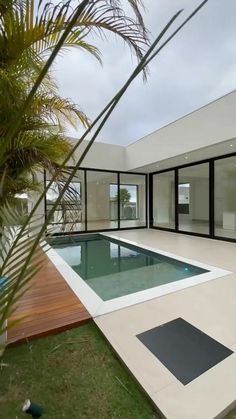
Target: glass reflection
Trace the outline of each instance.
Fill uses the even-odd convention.
[[[175,175],[174,171],[170,171],[163,173],[157,174],[153,176],[153,226],[171,229],[175,229]]]
[[[137,227],[141,227],[146,225],[146,185],[145,176],[141,175],[133,174],[125,174],[121,173],[120,176],[120,227],[123,228]]]
[[[215,235],[220,237],[231,238],[236,239],[236,156],[235,156],[215,161],[215,215],[214,213],[215,221]]]
[[[209,163],[204,163],[183,168],[179,170],[178,199],[178,218],[179,230],[188,232],[192,232],[200,234],[209,234]]]

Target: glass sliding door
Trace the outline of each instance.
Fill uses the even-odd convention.
[[[175,171],[169,171],[162,173],[153,175],[153,226],[171,229],[175,229]]]
[[[53,228],[52,234],[68,233],[73,232],[100,231],[122,228],[146,227],[146,175],[130,173],[123,173],[106,171],[89,169],[80,169],[73,178],[52,218],[49,228]],[[53,182],[46,196],[45,202],[46,214],[46,218],[64,185],[64,181],[60,180],[59,182]],[[50,178],[49,174],[45,174],[45,184],[48,185]],[[66,168],[65,180],[72,168]]]
[[[60,203],[54,213],[50,224],[48,228],[52,228],[52,233],[69,232],[81,231],[85,231],[85,196],[84,173],[82,170],[78,170],[75,176],[66,191]],[[46,217],[49,213],[49,212],[57,198],[64,185],[64,181],[61,180],[57,182],[53,182],[51,186],[46,195]],[[46,177],[46,186],[49,181],[49,177]],[[64,175],[65,180],[66,179],[67,175]]]
[[[120,201],[120,228],[140,227],[144,227],[146,224],[146,175],[128,174],[120,173],[120,196],[119,194]]]
[[[151,226],[159,228],[165,228],[177,231],[208,236],[212,238],[221,238],[236,241],[236,155],[232,155],[209,159],[203,163],[193,164],[159,173],[152,174],[153,193],[151,202],[152,208],[152,213]],[[177,173],[178,185],[175,184],[175,173]]]
[[[195,165],[180,169],[178,172],[178,222],[179,230],[189,232],[209,235],[209,163],[202,163],[204,164]]]
[[[87,227],[88,231],[95,230],[117,229],[118,227],[118,177],[117,173],[88,170],[87,171]]]
[[[215,173],[214,177],[215,181],[214,190],[214,208],[215,236],[236,239],[236,156],[220,159],[215,161]]]

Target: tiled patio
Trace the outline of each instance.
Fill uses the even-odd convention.
[[[223,417],[236,401],[236,353],[231,354],[184,386],[166,366],[138,339],[137,335],[176,319],[181,318],[210,337],[231,350],[236,352],[236,259],[235,254],[236,244],[172,233],[150,230],[131,230],[129,231],[111,232],[111,235],[141,245],[150,247],[164,251],[233,272],[223,277],[216,279],[115,311],[93,318],[96,323],[127,367],[138,381],[157,407],[169,419],[210,419]],[[45,266],[35,279],[34,286],[24,297],[14,318],[27,314],[30,316],[11,331],[8,337],[10,343],[22,341],[72,327],[91,318],[87,310],[69,287],[62,275],[57,270],[51,261],[45,255]]]
[[[175,234],[166,232],[142,230],[143,231],[125,231],[114,234],[121,239],[127,239],[140,244],[171,252],[177,255],[186,257],[234,272],[233,274],[198,285],[107,314],[95,318],[96,323],[130,370],[156,405],[168,419],[210,419],[218,417],[224,417],[226,411],[232,407],[236,400],[236,354],[234,353],[186,385],[182,384],[143,344],[136,335],[180,317],[230,349],[236,352],[236,269],[235,244]]]

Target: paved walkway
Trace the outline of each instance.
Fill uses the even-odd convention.
[[[140,245],[145,245],[234,272],[223,277],[176,292],[97,317],[95,321],[115,350],[157,406],[168,419],[211,419],[225,416],[227,410],[232,408],[236,401],[236,353],[234,353],[186,385],[182,384],[137,337],[138,334],[166,323],[180,317],[188,322],[215,340],[236,352],[236,244],[152,230],[112,232],[112,235],[135,242]]]

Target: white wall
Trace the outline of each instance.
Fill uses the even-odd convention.
[[[232,212],[236,212],[236,196],[235,192],[236,178],[236,168],[227,168],[229,169],[222,168],[225,169],[221,171],[216,170],[215,183],[216,187],[215,188],[215,221],[218,225],[222,225],[223,221],[223,212],[225,211]]]
[[[111,144],[107,144],[99,142],[95,142],[90,149],[87,155],[81,164],[81,167],[86,168],[91,168],[109,170],[121,171],[125,171],[126,169],[125,151],[125,147],[117,145]],[[84,141],[79,147],[76,151],[75,158],[77,161],[82,154],[88,142]],[[70,138],[71,142],[76,142],[76,139]],[[70,164],[73,165],[73,161],[71,161]]]
[[[88,222],[98,220],[110,220],[110,184],[117,183],[117,178],[116,174],[103,172],[92,172],[87,172],[87,208],[88,212],[87,214],[88,218]]]
[[[191,205],[191,218],[194,220],[208,221],[209,219],[209,181],[208,179],[200,178],[195,178],[190,181],[191,187],[191,195],[190,199]]]
[[[173,224],[174,220],[174,181],[172,176],[164,175],[160,176],[154,177],[153,186],[153,213],[154,225],[161,224]]]
[[[139,167],[150,164],[202,148],[228,140],[236,137],[235,109],[236,107],[236,91],[235,91],[176,121],[163,128],[158,130],[130,145],[126,149],[126,168],[129,170],[134,170]]]
[[[87,211],[88,221],[101,220],[110,220],[110,203],[109,199],[110,193],[109,189],[110,187],[110,183],[101,184],[97,185],[95,181],[87,183]]]
[[[82,167],[124,171],[138,170],[141,166],[149,165],[187,153],[188,153],[214,145],[236,138],[235,107],[236,109],[236,91],[235,91],[168,125],[152,133],[132,144],[128,146],[123,146],[98,142],[94,143],[81,165]],[[85,147],[88,142],[84,142],[76,152],[76,160],[81,155]],[[77,140],[71,138],[72,143]]]

